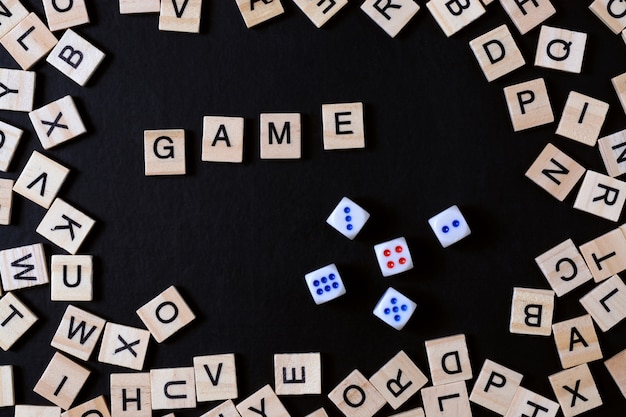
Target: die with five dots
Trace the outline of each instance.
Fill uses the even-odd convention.
[[[404,327],[414,312],[417,306],[417,304],[390,286],[378,302],[373,311],[373,314],[395,329],[400,330]]]

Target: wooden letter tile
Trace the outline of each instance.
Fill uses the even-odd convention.
[[[424,388],[421,392],[425,412],[428,417],[472,417],[470,405],[465,381],[458,381],[458,382]]]
[[[74,400],[85,383],[90,374],[89,370],[79,365],[57,352],[53,357],[39,380],[33,390],[35,392],[54,404],[66,410],[70,408]]]
[[[161,5],[159,21],[159,30],[164,31],[169,31],[193,33],[200,33],[200,23],[202,4],[202,0],[162,0]]]
[[[101,63],[105,57],[104,53],[78,34],[70,29],[66,31],[48,57],[47,62],[78,84],[84,86],[88,81]]]
[[[297,354],[274,354],[275,391],[277,395],[292,395],[321,394],[321,357],[320,353],[301,353]]]
[[[61,408],[54,406],[46,406],[24,405],[16,405],[15,408],[14,417],[61,417]]]
[[[620,229],[616,229],[580,246],[580,250],[591,272],[595,282],[600,282],[626,269],[626,238]]]
[[[626,15],[614,0],[594,0],[589,8],[608,28],[612,30],[614,34],[619,34],[626,26]]]
[[[525,65],[525,60],[520,51],[507,25],[502,25],[472,40],[469,44],[487,80],[490,82],[503,76]]]
[[[29,13],[25,7],[21,4],[19,0],[6,0],[2,1],[3,7],[3,12],[0,16],[0,39],[13,28],[21,21],[28,16]]]
[[[51,31],[56,31],[88,23],[90,22],[89,16],[85,4],[85,0],[74,0],[67,2],[60,2],[56,0],[43,0],[44,9],[49,27]]]
[[[511,120],[515,132],[551,123],[554,121],[554,116],[547,91],[544,79],[541,78],[506,87],[504,90],[505,97]]]
[[[194,375],[194,367],[187,367],[184,368],[154,369],[150,371],[152,408],[154,410],[196,408],[196,397]]]
[[[237,378],[234,354],[223,354],[221,355],[210,355],[195,357],[193,359],[196,387],[197,401],[201,402],[230,399],[234,399],[238,397],[238,393]]]
[[[393,38],[407,25],[420,8],[414,0],[395,0],[394,2],[387,0],[367,0],[361,5],[361,9],[390,36]]]
[[[205,413],[199,417],[241,417],[234,404],[232,400],[228,399],[230,400],[225,401],[216,407]]]
[[[483,15],[486,11],[479,0],[466,0],[462,1],[454,0],[432,0],[425,4],[447,37],[449,37],[456,33]]]
[[[318,28],[320,28],[347,4],[349,0],[293,0],[296,4],[314,24]]]
[[[261,159],[301,159],[301,115],[298,113],[267,113],[260,115],[260,155]]]
[[[12,206],[14,181],[10,179],[0,179],[0,225],[9,225],[11,221]]]
[[[28,69],[42,58],[56,45],[57,41],[55,37],[45,24],[39,18],[35,13],[30,13],[27,17],[22,20],[4,36],[0,38],[0,42],[7,50],[24,71]]]
[[[621,181],[603,174],[588,170],[585,176],[574,205],[576,209],[587,212],[612,221],[618,221],[622,211],[623,207],[626,202],[626,182]]]
[[[290,416],[278,397],[268,384],[266,385],[237,405],[236,407],[241,416],[242,417],[259,417],[260,414],[263,417],[288,417]]]
[[[428,378],[424,374],[413,362],[404,351],[400,351],[370,378],[370,382],[393,408],[397,409],[416,393],[428,382]]]
[[[399,413],[391,415],[390,417],[425,417],[425,414],[423,408],[419,407],[412,409]]]
[[[328,417],[328,415],[327,413],[323,407],[321,407],[313,412],[306,415],[305,417]],[[425,416],[420,416],[423,417]]]
[[[174,286],[171,286],[139,309],[136,312],[144,324],[158,343],[161,343],[195,319],[194,314]]]
[[[12,69],[0,68],[0,110],[8,110],[22,112],[30,112],[33,107],[33,101],[34,97],[36,73],[31,71],[24,71]],[[7,125],[3,124],[3,127]]]
[[[597,140],[609,109],[609,104],[582,94],[572,91],[569,95],[556,132],[557,134],[590,146],[595,146]]]
[[[600,284],[585,296],[580,299],[580,303],[591,316],[600,329],[604,332],[609,330],[626,317],[626,286],[619,276],[616,275]]]
[[[427,341],[426,340],[425,345],[431,374],[431,378],[433,385],[442,385],[472,379],[473,374],[469,357],[465,335],[461,334]],[[427,415],[429,410],[426,410]]]
[[[351,149],[365,148],[365,139],[364,120],[363,103],[358,102],[346,103],[326,104],[322,105],[323,137],[324,150]]]
[[[265,1],[253,0],[235,0],[246,25],[247,28],[251,28],[257,25],[284,13],[284,10],[280,0]]]
[[[17,193],[45,208],[49,208],[62,186],[70,171],[69,169],[34,150],[31,156],[16,182],[13,190]]]
[[[470,396],[470,401],[480,405],[500,415],[504,415],[508,409],[519,386],[523,378],[523,375],[487,359],[484,363]]]
[[[548,377],[553,390],[565,417],[573,417],[590,410],[601,406],[603,403],[587,363],[574,368],[568,369]]]
[[[550,0],[536,0],[530,1],[508,0],[499,0],[502,6],[509,16],[521,34],[525,34],[546,20],[551,16],[556,13],[556,11]]]
[[[159,13],[161,7],[160,0],[119,0],[119,8],[120,14],[130,14],[153,13]]]
[[[620,390],[625,399],[626,397],[626,349],[625,349],[604,362],[605,365],[611,376]]]
[[[59,326],[51,342],[51,346],[59,350],[85,361],[89,359],[98,341],[106,323],[104,319],[73,306],[69,305],[66,310]]]
[[[592,279],[592,275],[583,258],[571,239],[569,239],[539,256],[535,260],[556,295],[560,297],[577,288]]]
[[[182,129],[173,129],[169,130],[144,130],[145,173],[146,176],[177,175],[186,175],[185,131]]]
[[[40,141],[43,147],[47,150],[87,132],[79,113],[71,96],[66,96],[60,99],[29,113],[29,117]]]
[[[5,291],[9,291],[41,285],[47,284],[49,280],[47,265],[44,249],[42,244],[31,245],[0,251],[0,275],[2,279],[2,286]]]
[[[602,358],[603,356],[591,316],[589,315],[584,315],[579,317],[553,324],[553,333],[557,349],[562,366],[565,369],[570,368],[585,363],[591,362]]]
[[[51,301],[93,301],[93,257],[90,255],[53,255],[51,258]]]
[[[150,338],[150,333],[146,330],[131,327],[108,322],[105,327],[104,333],[98,358],[99,362],[111,364],[136,370],[142,370]]]
[[[624,111],[626,112],[626,73],[617,76],[611,79],[611,81]]]
[[[202,160],[212,162],[222,162],[243,163],[244,132],[244,117],[239,117],[204,116],[203,121],[202,154]]]
[[[520,386],[517,390],[514,396],[510,407],[504,417],[519,417],[523,415],[547,417],[555,417],[559,409],[559,404],[551,400],[533,392]]]
[[[579,73],[581,72],[587,39],[587,34],[580,32],[546,26],[544,25],[541,29],[537,47],[537,51],[534,65],[540,67],[549,68],[574,73]]]
[[[374,387],[358,370],[355,370],[341,382],[329,393],[328,397],[346,417],[371,417],[385,405],[385,400]]]
[[[151,394],[151,384],[150,373],[110,374],[110,390],[111,412],[111,417],[152,417]]]
[[[563,201],[582,177],[586,171],[584,167],[550,143],[548,143],[526,173],[525,176],[534,182],[558,200]]]
[[[64,413],[63,417],[111,417],[104,397],[102,395],[84,403],[71,409]]]
[[[64,249],[70,253],[75,254],[95,223],[95,221],[82,212],[71,206],[58,197],[53,203],[35,231],[58,246]]]
[[[0,171],[7,172],[23,133],[24,132],[20,129],[0,121]],[[0,73],[2,73],[1,68]]]
[[[13,368],[11,365],[4,365],[0,367],[0,407],[6,407],[15,405],[14,391]]]
[[[606,170],[610,176],[615,177],[622,175],[626,172],[626,129],[602,138],[598,140],[598,145]]]
[[[554,291],[546,290],[516,287],[513,292],[510,326],[510,332],[516,334],[521,334],[547,336],[551,336],[554,305]]]
[[[23,336],[30,327],[38,320],[37,316],[30,311],[13,293],[8,293],[0,299],[0,348],[5,351],[11,348],[16,341]]]

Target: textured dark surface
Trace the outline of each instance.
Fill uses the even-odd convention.
[[[547,377],[561,369],[553,338],[512,335],[507,331],[513,286],[549,288],[533,258],[570,237],[579,245],[613,229],[617,224],[572,209],[575,193],[561,204],[524,177],[524,172],[549,141],[590,169],[604,171],[598,150],[554,135],[557,123],[522,133],[513,134],[502,91],[505,86],[539,77],[546,79],[557,122],[570,89],[610,102],[611,106],[602,136],[624,128],[624,114],[609,79],[626,70],[626,46],[586,8],[589,2],[554,1],[558,12],[547,24],[589,33],[588,48],[581,76],[533,67],[538,28],[521,37],[497,2],[488,7],[488,14],[448,40],[424,7],[396,39],[392,39],[359,10],[359,2],[352,2],[322,30],[316,29],[291,1],[285,1],[286,14],[254,30],[246,29],[234,1],[205,1],[200,35],[159,32],[157,15],[120,16],[115,0],[88,2],[92,24],[76,29],[106,53],[108,57],[85,89],[80,87],[43,61],[37,67],[36,108],[70,93],[75,99],[90,133],[47,153],[73,170],[59,195],[92,215],[98,223],[80,252],[95,255],[95,302],[78,305],[111,321],[141,327],[135,310],[174,283],[199,317],[193,324],[163,344],[151,343],[144,368],[190,366],[194,355],[236,352],[241,399],[273,380],[272,354],[282,352],[320,351],[323,355],[323,393],[327,393],[356,367],[369,377],[401,348],[427,373],[424,340],[465,332],[475,377],[486,357],[525,374],[523,386],[554,399]],[[49,301],[49,286],[18,292],[41,320],[10,352],[0,352],[0,363],[16,365],[17,403],[45,404],[32,389],[53,354],[50,342],[67,304]],[[321,142],[321,103],[363,100],[365,104],[367,149],[324,153]],[[508,24],[529,65],[493,83],[486,83],[467,42],[503,23]],[[164,178],[143,176],[143,129],[184,128],[187,134],[188,176]],[[258,114],[273,111],[302,112],[303,158],[297,161],[259,160]],[[246,116],[244,164],[202,163],[200,156],[203,115]],[[16,195],[12,226],[0,229],[0,250],[45,240],[34,232],[45,210]],[[332,262],[338,265],[349,293],[334,302],[318,307],[311,301],[303,274]],[[418,312],[400,333],[372,315],[373,306],[389,285],[418,302]],[[400,276],[381,278],[372,245],[399,236],[406,236],[417,268]],[[461,206],[473,234],[458,245],[441,249],[426,220],[454,203]],[[355,241],[348,240],[326,225],[324,220],[344,194],[371,212],[371,219]],[[605,405],[587,416],[621,416],[626,403],[601,362],[590,364]],[[16,178],[33,150],[42,150],[26,114],[1,112],[0,119],[27,130],[7,177]],[[76,404],[108,392],[108,374],[127,370],[90,361],[85,365],[93,371]],[[341,414],[325,396],[282,397],[294,417],[324,406],[333,417]],[[585,313],[577,300],[593,287],[590,283],[556,301],[555,322]],[[599,336],[605,359],[626,348],[626,322]],[[197,416],[216,405],[204,403],[197,410],[177,412],[177,416]],[[18,67],[3,49],[0,58],[1,67]],[[31,0],[24,3],[44,17],[40,1]],[[62,251],[45,241],[47,256]],[[402,410],[422,404],[418,394]],[[474,416],[494,415],[473,405]],[[379,415],[392,414],[388,405]]]

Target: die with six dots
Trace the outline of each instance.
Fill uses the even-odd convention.
[[[368,212],[345,196],[336,207],[327,219],[326,222],[349,239],[353,240],[363,227],[369,218],[370,216]]]
[[[396,274],[407,271],[413,268],[413,264],[406,240],[403,236],[390,241],[378,244],[374,246],[374,250],[383,276],[387,277]]]
[[[417,306],[414,302],[393,288],[389,287],[377,304],[373,311],[373,314],[397,330],[401,330],[406,324],[415,310]]]
[[[316,304],[321,304],[336,298],[346,293],[346,291],[340,275],[335,264],[331,264],[324,267],[306,274],[305,279],[310,292]]]
[[[445,248],[470,235],[471,231],[465,219],[457,206],[455,205],[427,220],[440,243]]]

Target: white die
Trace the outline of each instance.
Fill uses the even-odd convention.
[[[326,220],[326,222],[352,241],[360,231],[370,217],[369,213],[351,200],[346,197],[344,197]]]
[[[465,219],[457,206],[455,205],[434,216],[428,220],[431,227],[442,246],[445,248],[470,235],[471,231]]]
[[[404,237],[400,237],[387,242],[381,243],[374,246],[374,250],[383,276],[389,276],[404,272],[413,268],[413,264],[406,240]]]
[[[341,277],[334,263],[309,273],[305,275],[305,279],[310,292],[316,304],[321,304],[336,298],[346,293]]]
[[[378,302],[372,313],[397,330],[401,330],[406,324],[414,312],[417,306],[414,302],[390,286]]]

